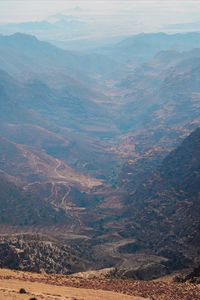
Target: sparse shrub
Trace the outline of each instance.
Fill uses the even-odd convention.
[[[19,291],[20,294],[26,294],[27,293],[25,289],[23,288],[22,287]]]

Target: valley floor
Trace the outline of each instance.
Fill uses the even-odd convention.
[[[43,299],[53,299],[61,300],[65,299],[76,300],[143,300],[189,300],[195,300],[200,299],[200,291],[199,287],[191,284],[180,284],[169,281],[144,281],[109,279],[86,279],[75,277],[56,275],[52,275],[28,273],[4,269],[0,269],[0,299],[11,300],[29,300],[34,298],[38,300]],[[22,287],[26,290],[26,294],[20,294],[19,291]]]

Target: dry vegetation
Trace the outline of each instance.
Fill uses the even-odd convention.
[[[169,280],[167,281],[137,281],[131,280],[105,279],[86,279],[75,277],[56,275],[37,274],[1,269],[0,272],[0,293],[1,299],[31,299],[31,297],[37,297],[37,299],[57,299],[98,300],[102,299],[111,300],[124,300],[128,299],[137,300],[147,299],[156,300],[200,300],[200,291],[198,285],[186,284],[181,284],[175,283]],[[19,297],[19,288],[24,288],[27,293]]]
[[[62,282],[62,286],[58,276],[57,275],[53,281],[50,277],[48,282],[48,276],[36,275],[28,274],[20,272],[15,272],[7,270],[0,270],[1,277],[0,284],[0,299],[13,300],[28,300],[32,299],[37,300],[43,299],[66,300],[100,300],[104,299],[109,300],[140,300],[145,299],[140,297],[135,297],[121,294],[110,291],[94,290],[82,287],[81,288],[73,287],[67,287],[66,283]],[[20,289],[24,289],[26,293],[24,294],[20,294]]]

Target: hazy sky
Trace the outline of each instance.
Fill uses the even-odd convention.
[[[108,1],[100,0],[73,0],[75,1],[67,0],[0,0],[0,22],[16,22],[36,20],[41,20],[58,13],[74,16],[94,22],[107,24],[114,27],[119,31],[130,30],[134,32],[148,31],[165,30],[169,24],[186,23],[195,23],[199,21],[200,11],[200,0],[174,0],[176,1],[160,0],[155,1],[149,0],[106,0]]]

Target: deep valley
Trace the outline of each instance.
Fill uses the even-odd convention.
[[[180,34],[176,44],[174,35],[156,34],[143,34],[123,40],[106,48],[83,52],[64,50],[26,34],[16,33],[9,36],[0,36],[0,222],[0,267],[25,271],[69,274],[91,270],[109,269],[107,277],[150,280],[199,265],[200,238],[199,207],[200,167],[200,63],[199,34]],[[145,46],[148,42],[152,47],[152,51],[146,55]]]

